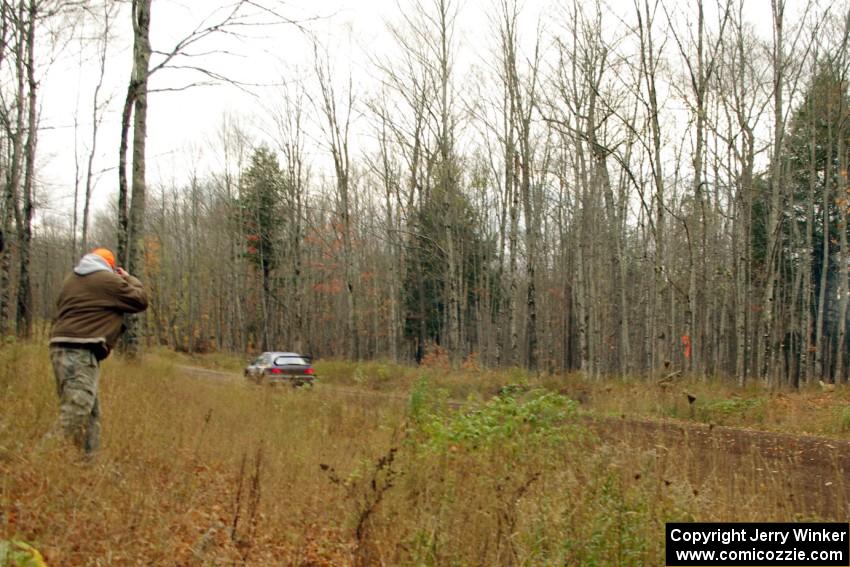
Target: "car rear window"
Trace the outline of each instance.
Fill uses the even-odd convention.
[[[275,358],[274,363],[276,366],[291,365],[300,365],[304,366],[309,365],[309,362],[304,359],[303,357],[286,355],[287,356],[279,356]]]

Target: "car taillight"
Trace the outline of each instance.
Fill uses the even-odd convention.
[[[314,373],[314,369],[311,367],[310,367],[305,370],[305,374],[309,375],[313,375]]]
[[[277,368],[273,368],[268,371],[272,374],[282,374],[283,372],[281,369]]]

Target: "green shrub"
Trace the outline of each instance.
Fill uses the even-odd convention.
[[[839,421],[840,431],[845,432],[850,431],[850,405],[842,407],[839,413]]]
[[[717,399],[704,402],[697,402],[697,417],[703,421],[716,422],[720,424],[744,422],[748,420],[763,421],[765,416],[764,399],[732,397],[727,399]]]
[[[535,448],[542,445],[561,444],[566,441],[572,429],[570,419],[576,415],[577,403],[559,394],[538,390],[530,392],[523,398],[507,395],[494,397],[477,409],[457,412],[447,416],[433,412],[435,396],[428,389],[428,381],[420,380],[411,394],[411,405],[414,421],[419,424],[422,445],[432,451],[443,452],[449,447],[475,449],[497,446],[516,452],[521,448]],[[433,413],[427,413],[429,403]]]
[[[331,384],[362,387],[377,390],[387,390],[403,384],[409,380],[412,369],[401,365],[382,361],[375,361],[353,362],[333,359],[317,361],[314,365],[317,374],[322,381]]]
[[[24,542],[16,540],[5,540],[0,542],[0,567],[46,567],[46,564],[40,552],[32,546]]]

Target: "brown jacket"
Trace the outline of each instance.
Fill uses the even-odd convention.
[[[92,349],[99,360],[106,358],[115,345],[123,330],[123,314],[144,311],[148,305],[147,295],[140,281],[131,275],[126,280],[109,270],[101,270],[82,275],[73,272],[65,279],[57,303],[57,312],[53,322],[50,345],[63,344],[78,344]]]

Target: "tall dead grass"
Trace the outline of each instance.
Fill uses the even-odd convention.
[[[400,420],[401,407],[352,402],[314,392],[289,391],[273,392],[236,382],[218,381],[183,375],[168,361],[152,355],[136,365],[109,358],[102,369],[103,448],[94,463],[83,462],[62,444],[42,440],[57,416],[57,401],[44,347],[17,344],[0,350],[0,474],[0,537],[18,537],[37,545],[51,565],[140,564],[168,565],[234,561],[260,565],[310,562],[344,564],[349,556],[348,507],[341,499],[327,498],[328,482],[320,473],[319,464],[329,460],[348,470],[379,452],[387,443],[389,425]]]
[[[107,359],[102,373],[103,449],[95,461],[86,463],[61,444],[43,440],[57,416],[57,403],[44,346],[12,343],[0,350],[0,539],[19,538],[39,548],[50,565],[595,565],[661,565],[665,521],[788,519],[806,517],[779,480],[786,471],[763,473],[764,463],[699,454],[699,449],[679,439],[648,440],[635,434],[602,438],[583,426],[573,403],[553,394],[541,394],[517,372],[509,377],[472,368],[451,374],[437,368],[403,369],[376,362],[371,366],[338,364],[336,378],[330,363],[324,368],[325,380],[313,389],[262,388],[233,379],[184,372],[178,365],[184,359],[163,353],[151,353],[136,363]],[[342,396],[326,382],[373,390],[396,391],[405,396]],[[521,384],[493,401],[491,393],[506,382]],[[460,410],[446,400],[459,397],[471,400]]]

